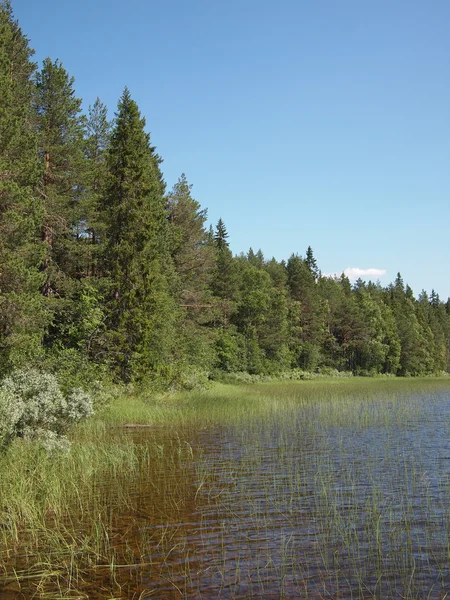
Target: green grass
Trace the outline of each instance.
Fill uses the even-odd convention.
[[[443,500],[450,486],[446,478],[427,496],[427,473],[420,456],[399,445],[406,424],[422,419],[424,399],[450,389],[449,379],[350,379],[232,385],[216,384],[208,390],[155,398],[126,395],[115,398],[109,408],[72,430],[72,453],[48,456],[31,443],[18,440],[0,460],[0,585],[23,591],[26,597],[65,598],[173,597],[196,597],[210,581],[223,583],[223,597],[257,597],[279,585],[279,597],[320,597],[391,598],[400,587],[405,598],[423,598],[416,558],[424,556],[419,569],[441,574],[435,589],[445,580],[447,566],[442,563],[442,543],[434,557],[417,547],[429,548],[440,530],[450,531],[450,514]],[[349,439],[371,439],[378,431],[385,436],[378,454],[369,452],[365,461],[348,453]],[[307,553],[297,532],[309,531],[311,544]],[[420,491],[421,507],[413,507],[409,498],[413,490]],[[425,523],[423,530],[417,531],[417,514]],[[150,427],[134,429],[123,427],[132,423]],[[392,580],[394,567],[399,575]]]

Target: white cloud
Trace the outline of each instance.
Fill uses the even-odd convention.
[[[372,268],[363,269],[355,267],[348,267],[344,270],[344,274],[351,280],[355,280],[359,278],[366,279],[364,278],[371,279],[378,278],[386,275],[387,271],[386,269],[382,269]]]

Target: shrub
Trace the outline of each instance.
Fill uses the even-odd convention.
[[[35,430],[28,435],[27,438],[37,442],[39,446],[45,450],[48,455],[61,454],[69,454],[72,445],[65,435],[60,435],[50,430]]]
[[[43,446],[52,451],[59,446],[66,447],[69,442],[61,435],[73,424],[93,414],[93,405],[91,396],[80,388],[73,389],[64,395],[55,376],[51,374],[41,372],[35,369],[15,370],[10,376],[5,378],[0,385],[0,445],[4,447],[15,437],[34,438],[43,440]]]
[[[10,391],[1,387],[0,388],[0,449],[8,445],[16,435],[17,429],[17,425],[23,414],[24,408],[24,404],[19,397]]]
[[[21,416],[16,425],[17,434],[22,435],[28,430],[45,429],[55,429],[58,425],[58,416],[63,413],[67,405],[66,401],[59,387],[57,379],[49,373],[42,373],[33,369],[15,371],[3,380],[0,388],[9,394],[20,398],[24,406]]]
[[[79,421],[90,416],[94,413],[93,407],[93,403],[91,395],[81,388],[74,388],[69,393],[67,397],[66,405],[62,411],[61,416],[68,425]]]
[[[285,371],[277,372],[273,374],[251,374],[245,371],[238,372],[224,373],[223,371],[215,370],[210,375],[211,379],[225,383],[231,383],[246,384],[266,382],[281,381],[313,380],[318,379],[344,377],[351,377],[353,374],[349,371],[339,371],[330,367],[325,367],[313,373],[306,371],[297,368]]]

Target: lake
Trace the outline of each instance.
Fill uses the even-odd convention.
[[[80,493],[91,501],[91,509],[83,514],[74,509],[63,517],[68,543],[78,558],[55,552],[53,579],[50,575],[42,586],[46,598],[224,599],[271,598],[445,599],[450,590],[450,386],[417,390],[386,386],[346,390],[338,386],[323,389],[319,396],[298,385],[269,385],[245,391],[242,400],[218,398],[213,408],[208,398],[198,401],[193,394],[183,408],[190,416],[181,422],[138,428],[110,427],[105,433],[106,442],[133,456],[129,468],[108,467],[101,476],[87,481]],[[35,576],[28,583],[24,576],[20,584],[9,579],[0,599],[29,598],[39,590]],[[33,561],[19,552],[8,559],[6,571],[33,572]],[[67,561],[72,559],[74,583],[72,591],[67,581]],[[85,560],[80,545],[82,539],[90,539]],[[99,545],[94,553],[92,539]]]

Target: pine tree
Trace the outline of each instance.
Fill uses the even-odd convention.
[[[207,213],[191,195],[192,186],[187,181],[186,177],[183,173],[167,197],[166,207],[169,224],[169,235],[171,254],[175,269],[174,292],[180,308],[179,321],[176,327],[181,337],[177,346],[177,359],[187,367],[194,366],[209,368],[214,358],[212,349],[211,328],[205,326],[213,321],[215,302],[209,286],[214,265],[214,248],[208,232],[205,228]]]
[[[178,279],[180,303],[194,306],[202,303],[202,298],[207,292],[207,286],[213,265],[213,249],[210,243],[208,233],[205,228],[205,223],[207,216],[207,209],[201,209],[200,205],[191,195],[192,186],[187,182],[184,172],[167,198],[166,207],[170,227],[171,253]]]
[[[88,108],[88,119],[86,125],[86,136],[85,151],[87,160],[91,162],[91,169],[90,184],[93,191],[98,192],[102,189],[106,171],[106,153],[109,146],[111,134],[111,125],[107,117],[107,107],[97,97],[93,105]]]
[[[167,247],[167,224],[164,199],[164,184],[160,168],[161,159],[150,144],[150,135],[144,131],[145,121],[141,116],[136,102],[132,100],[129,91],[125,89],[118,105],[118,111],[108,156],[108,181],[105,189],[104,206],[106,217],[106,267],[111,281],[111,299],[108,306],[108,325],[113,333],[109,347],[110,360],[117,366],[121,379],[142,378],[159,369],[169,360],[172,341],[172,325],[175,317],[174,306],[168,292],[167,269],[170,264]]]
[[[320,300],[315,279],[306,261],[297,255],[292,255],[289,259],[287,264],[288,286],[292,300],[301,304],[301,318],[300,322],[301,330],[301,344],[296,343],[292,340],[290,344],[291,348],[295,346],[301,349],[299,355],[294,358],[296,366],[309,370],[314,370],[320,362],[320,352],[325,332],[325,322],[324,307]]]
[[[45,208],[45,216],[42,231],[42,239],[46,247],[47,255],[41,267],[46,276],[42,291],[45,296],[50,296],[55,294],[64,295],[63,288],[71,283],[66,280],[66,275],[78,277],[75,242],[80,236],[79,225],[82,220],[79,209],[85,190],[85,167],[83,151],[84,119],[81,114],[81,100],[76,97],[73,87],[74,81],[58,60],[53,62],[48,58],[44,60],[42,70],[36,74],[36,89],[34,102],[38,133],[39,149],[42,160],[43,174],[41,191]]]
[[[93,106],[89,106],[86,127],[85,151],[86,167],[86,193],[82,196],[78,218],[78,225],[77,229],[79,241],[83,241],[85,248],[83,271],[86,276],[94,275],[98,276],[102,275],[99,265],[99,260],[104,244],[104,221],[100,213],[102,192],[106,186],[107,166],[107,151],[110,143],[111,125],[107,117],[107,107],[97,98]]]
[[[31,60],[33,52],[13,15],[9,0],[0,3],[0,265],[0,372],[28,362],[40,361],[42,349],[42,338],[48,322],[46,310],[39,292],[43,280],[38,268],[42,259],[42,249],[39,237],[40,227],[44,212],[40,197],[35,192],[40,174],[35,131],[33,126],[31,106],[33,88],[32,77],[36,66]]]

